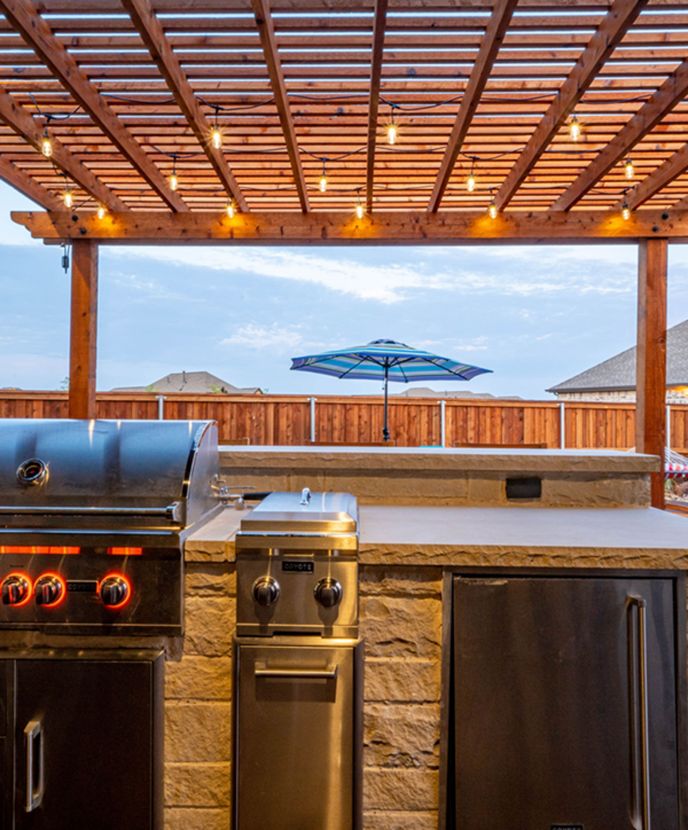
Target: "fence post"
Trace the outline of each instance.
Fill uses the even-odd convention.
[[[309,397],[310,409],[310,442],[315,444],[316,438],[316,397]]]
[[[671,408],[670,404],[666,404],[666,445],[667,449],[671,449],[672,438],[671,433]]]
[[[157,395],[157,416],[158,420],[164,420],[164,403],[165,399],[164,395]]]
[[[440,410],[440,447],[446,447],[446,400],[439,400]]]
[[[565,408],[565,404],[563,400],[559,402],[560,438],[560,448],[565,450],[566,446],[566,431]]]

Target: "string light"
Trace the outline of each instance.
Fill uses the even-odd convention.
[[[175,193],[178,189],[179,181],[176,170],[176,155],[173,155],[173,168],[171,173],[168,178],[168,182],[171,190]]]
[[[43,156],[47,158],[51,158],[53,154],[53,148],[52,141],[48,133],[47,127],[46,127],[43,134],[41,141],[41,152]]]
[[[389,122],[386,129],[387,135],[387,140],[389,145],[395,145],[397,141],[398,137],[398,127],[394,119],[394,114],[395,106],[391,105],[390,121]]]
[[[319,189],[321,193],[325,193],[327,189],[328,180],[326,170],[326,159],[322,158],[322,172],[321,176],[319,180]]]
[[[107,211],[104,205],[100,204],[98,207],[97,212],[97,217],[99,220],[103,220],[105,218]]]
[[[490,203],[488,207],[488,213],[489,217],[493,220],[497,218],[498,214],[498,210],[494,196],[493,196]]]
[[[634,177],[634,167],[632,159],[630,157],[625,160],[624,166],[625,178],[628,180],[632,180]]]
[[[629,206],[626,197],[624,200],[622,207],[622,217],[624,221],[628,221],[631,216],[631,210]]]
[[[211,132],[211,143],[214,149],[219,150],[222,148],[223,141],[223,137],[220,128],[216,125]]]
[[[474,173],[475,160],[473,159],[471,163],[471,168],[468,176],[466,180],[466,188],[469,193],[473,193],[475,191],[476,183],[476,179]]]
[[[357,220],[362,220],[365,214],[365,210],[361,200],[360,191],[358,191],[357,200],[355,207],[355,212]]]
[[[68,209],[71,209],[73,206],[73,193],[71,189],[67,187],[64,192],[63,197],[64,206]]]
[[[229,219],[233,219],[236,214],[236,209],[235,204],[233,199],[231,199],[227,202],[226,209],[226,214]]]
[[[581,137],[582,132],[582,128],[580,123],[575,115],[573,115],[569,124],[569,132],[571,140],[575,142],[579,141]]]

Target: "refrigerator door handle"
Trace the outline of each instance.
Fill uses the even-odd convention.
[[[24,729],[26,756],[26,794],[25,809],[28,814],[38,808],[42,802],[45,788],[44,765],[44,744],[42,724],[40,719],[32,719]],[[37,781],[33,780],[37,764]]]
[[[264,678],[295,679],[335,679],[337,675],[337,666],[324,669],[275,668],[269,668],[265,666],[257,666],[254,670],[254,676]]]
[[[640,810],[636,804],[635,816],[642,815],[642,830],[651,830],[650,752],[649,745],[648,665],[647,654],[647,604],[644,598],[629,594],[629,610],[636,609],[637,615],[636,640],[638,652],[636,662],[638,673],[637,679],[631,678],[631,698],[633,702],[633,734],[640,737],[640,749],[638,753],[638,741],[634,739],[632,751],[634,791],[638,768],[641,774],[641,790],[639,794],[642,805]],[[636,679],[640,696],[635,695],[635,683]]]

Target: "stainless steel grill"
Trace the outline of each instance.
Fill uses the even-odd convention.
[[[220,508],[213,489],[219,466],[216,426],[209,422],[27,420],[0,420],[0,627],[79,631],[122,629],[130,633],[181,633],[182,627],[183,542],[190,531]]]

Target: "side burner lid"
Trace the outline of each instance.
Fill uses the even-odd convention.
[[[302,493],[284,492],[276,492],[269,495],[242,520],[240,533],[268,532],[277,534],[322,533],[353,533],[357,532],[358,514],[356,498],[351,493],[337,492],[311,492],[306,488]]]

